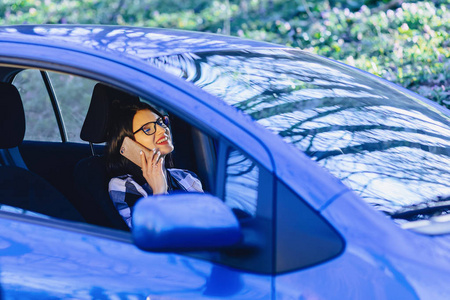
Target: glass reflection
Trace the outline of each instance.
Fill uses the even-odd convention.
[[[200,49],[211,49],[209,50],[228,48],[244,48],[248,46],[239,44],[229,45],[227,41],[213,40],[207,38],[201,33],[173,31],[167,30],[163,32],[159,29],[128,27],[117,28],[109,26],[97,26],[57,25],[52,26],[50,25],[43,26],[37,25],[35,26],[20,26],[13,28],[4,27],[0,29],[0,35],[14,35],[14,38],[23,38],[30,41],[36,36],[47,37],[53,41],[68,42],[71,44],[79,44],[92,49],[106,51],[123,52],[135,57],[146,60],[159,55],[169,55],[175,53],[185,53]]]
[[[229,154],[227,162],[227,168],[225,190],[225,202],[230,208],[234,209],[238,216],[246,215],[255,216],[256,212],[257,199],[258,195],[258,184],[259,170],[255,163],[236,150],[231,150]]]
[[[379,209],[388,212],[394,212],[405,206],[435,199],[439,196],[450,195],[450,132],[449,117],[420,100],[389,87],[376,80],[339,64],[318,58],[299,50],[225,51],[173,56],[151,59],[150,63],[187,80],[195,84],[248,114],[271,131],[279,135],[318,162],[359,194],[364,199]]]

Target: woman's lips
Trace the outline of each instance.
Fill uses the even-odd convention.
[[[165,136],[161,138],[156,142],[156,144],[161,145],[167,144],[168,142],[168,138],[169,137]]]

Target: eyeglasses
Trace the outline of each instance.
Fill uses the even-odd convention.
[[[159,118],[154,122],[149,122],[140,127],[137,131],[133,132],[133,134],[135,134],[142,130],[146,135],[153,135],[156,131],[156,125],[158,125],[164,128],[164,129],[168,128],[169,123],[169,119],[168,116],[164,116]]]

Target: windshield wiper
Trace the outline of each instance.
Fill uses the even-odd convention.
[[[431,217],[435,215],[439,215],[446,211],[450,210],[450,195],[444,197],[439,195],[436,200],[426,202],[412,205],[405,207],[398,211],[389,214],[392,218],[397,219],[414,220],[420,215],[427,216]]]

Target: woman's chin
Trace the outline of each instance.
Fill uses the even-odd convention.
[[[164,144],[166,145],[162,144],[164,145],[157,145],[156,148],[160,151],[161,155],[166,155],[172,152],[173,152],[174,148],[172,144]]]

